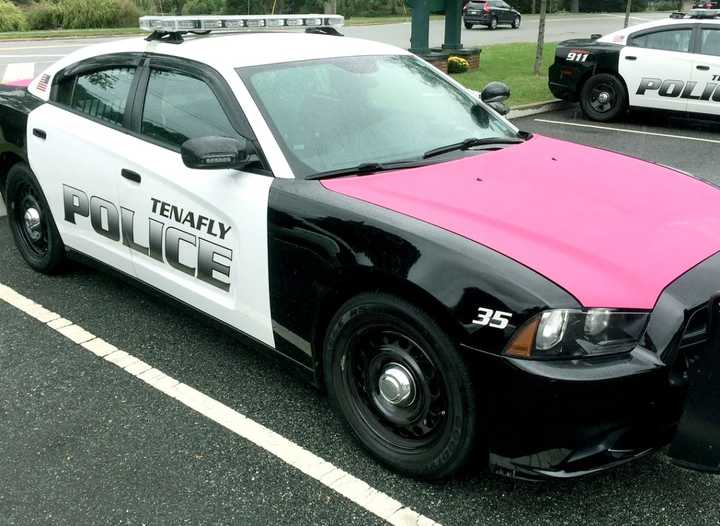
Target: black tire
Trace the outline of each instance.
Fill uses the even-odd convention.
[[[515,29],[519,29],[521,24],[521,17],[518,15],[516,15],[513,20],[512,25],[513,28]]]
[[[468,370],[451,339],[430,316],[410,303],[390,295],[378,293],[365,293],[353,298],[342,306],[331,321],[325,341],[323,361],[325,382],[331,401],[361,444],[383,463],[403,474],[426,479],[443,479],[458,471],[467,461],[474,447],[477,423],[476,399]],[[403,401],[392,401],[380,389],[380,380],[399,372],[412,381],[403,384],[413,386],[413,394]]]
[[[497,17],[492,16],[490,23],[488,26],[489,30],[493,30],[497,29],[498,25],[498,21]]]
[[[616,118],[626,110],[628,99],[626,89],[622,82],[615,76],[611,74],[601,73],[589,78],[584,84],[581,90],[580,97],[580,105],[585,115],[590,119],[596,121],[605,122],[610,121]]]
[[[9,170],[6,183],[6,200],[9,224],[17,248],[28,265],[38,272],[49,274],[57,272],[60,268],[65,258],[65,249],[44,195],[35,177],[29,167],[23,163],[17,163]]]
[[[465,22],[464,25],[467,30],[471,30],[473,28],[473,24],[471,23]]]

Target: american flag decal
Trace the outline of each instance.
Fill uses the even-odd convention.
[[[37,87],[38,91],[46,91],[49,83],[50,77],[48,74],[43,74],[40,78],[38,82]]]

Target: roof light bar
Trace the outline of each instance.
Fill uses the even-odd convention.
[[[237,16],[233,15],[225,16],[144,16],[139,19],[140,29],[150,32],[157,31],[171,33],[191,32],[195,31],[200,32],[210,31],[217,32],[236,32],[266,30],[274,30],[280,28],[295,28],[300,29],[324,27],[337,29],[344,26],[344,17],[340,15],[329,15],[307,14],[305,15],[257,15]]]

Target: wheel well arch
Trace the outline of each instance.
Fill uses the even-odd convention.
[[[0,194],[4,199],[5,195],[5,189],[8,173],[15,164],[26,161],[21,156],[13,152],[4,152],[0,154]]]
[[[442,329],[446,331],[453,341],[460,341],[462,337],[462,326],[453,316],[449,309],[420,286],[408,280],[374,271],[353,271],[335,284],[330,291],[321,298],[314,320],[311,345],[313,357],[315,379],[319,387],[324,389],[323,374],[323,357],[325,338],[331,321],[342,305],[351,299],[361,294],[376,292],[393,295],[411,303],[425,311]]]

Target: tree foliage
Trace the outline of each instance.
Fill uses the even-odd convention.
[[[25,17],[22,12],[17,6],[10,2],[5,0],[0,0],[0,31],[5,32],[23,30],[27,28],[27,23]]]

